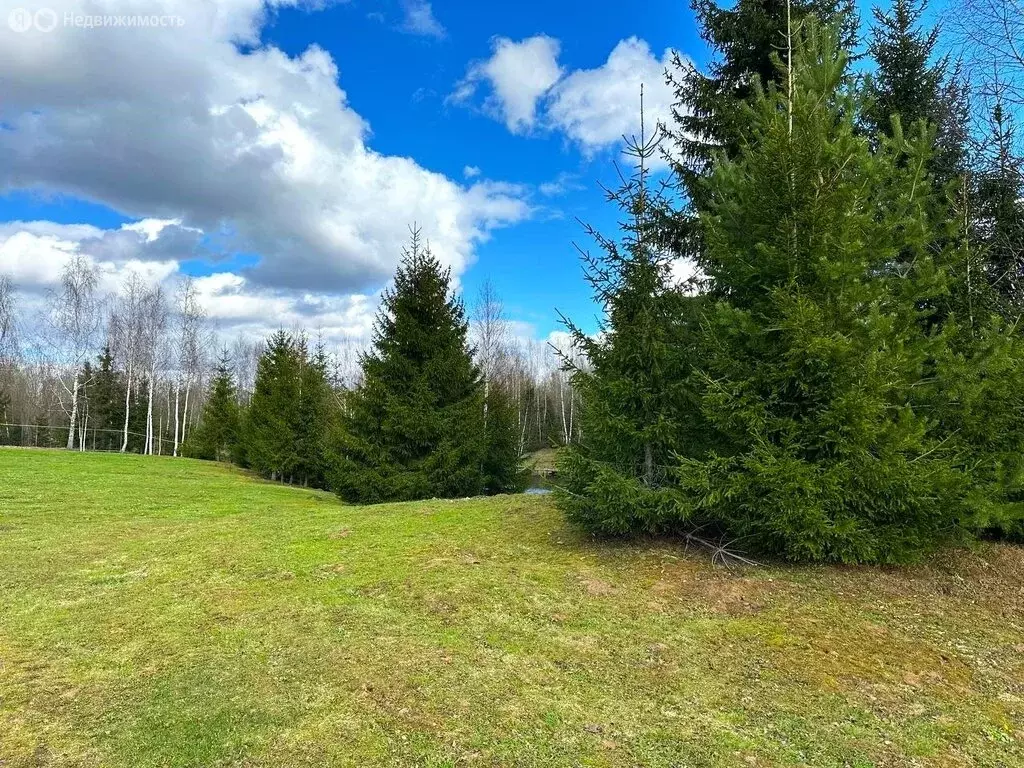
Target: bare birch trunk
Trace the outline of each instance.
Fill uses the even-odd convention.
[[[125,415],[123,435],[123,440],[121,450],[122,453],[126,452],[128,444],[128,431],[130,411],[130,398],[132,383],[133,366],[129,357],[126,386],[125,409]]]
[[[150,371],[149,375],[148,388],[147,421],[146,454],[153,455],[153,402],[154,380],[154,372]]]
[[[189,420],[188,418],[189,412],[190,380],[186,380],[185,396],[182,417],[182,423],[181,440],[184,441],[186,439]]]
[[[69,450],[73,450],[75,441],[75,433],[77,426],[78,404],[79,380],[79,375],[76,369],[72,392],[72,405],[69,429],[66,447]]]
[[[180,379],[175,386],[174,411],[174,433],[173,456],[178,456],[179,440],[179,407],[180,385]]]

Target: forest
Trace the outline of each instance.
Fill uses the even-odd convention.
[[[567,342],[555,348],[514,338],[494,286],[467,302],[453,292],[452,279],[415,226],[369,340],[332,350],[312,329],[283,329],[264,341],[216,339],[187,280],[173,297],[133,276],[114,295],[104,295],[86,259],[71,258],[43,317],[20,318],[14,285],[0,275],[0,444],[177,455],[234,462],[272,480],[327,489],[359,504],[521,491],[528,451],[561,446],[557,501],[570,522],[599,537],[651,535],[714,543],[719,551],[806,561],[889,563],[916,560],[940,547],[992,536],[1017,540],[1024,532],[1024,348],[1024,159],[1017,121],[1024,99],[1024,61],[1015,46],[1024,27],[1020,5],[999,0],[963,0],[955,22],[940,28],[922,0],[897,0],[864,24],[845,0],[739,1],[732,6],[697,0],[693,7],[714,59],[704,71],[678,55],[665,75],[675,91],[674,123],[649,125],[628,140],[621,187],[608,190],[608,203],[622,213],[619,232],[585,227],[582,268],[603,315],[596,334],[564,316]],[[679,263],[695,265],[693,277],[679,279]]]

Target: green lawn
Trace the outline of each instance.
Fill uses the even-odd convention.
[[[549,448],[539,450],[527,455],[525,464],[538,473],[550,473],[556,471],[556,465],[558,454],[560,449]]]
[[[549,498],[529,496],[347,508],[327,494],[262,483],[222,466],[184,460],[0,449],[0,767],[25,766],[496,766],[1024,766],[1024,551],[992,545],[911,570],[764,567],[735,573],[711,567],[706,556],[668,545],[591,543],[565,527]]]

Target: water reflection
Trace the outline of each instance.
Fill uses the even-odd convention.
[[[552,485],[550,475],[546,475],[536,472],[531,472],[527,488],[525,489],[524,493],[529,494],[548,494],[552,492]]]

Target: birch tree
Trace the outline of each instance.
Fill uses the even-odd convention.
[[[145,293],[143,305],[143,324],[144,352],[146,361],[147,395],[147,417],[144,453],[154,454],[154,393],[158,372],[166,361],[167,353],[165,339],[169,315],[166,296],[162,287],[158,285]]]
[[[131,391],[138,375],[139,363],[142,357],[144,336],[143,317],[146,294],[145,286],[137,274],[130,273],[124,283],[114,312],[111,319],[111,336],[115,353],[125,373],[125,399],[123,433],[121,449],[122,454],[127,450],[129,439],[129,426],[131,410]]]
[[[90,260],[81,254],[75,254],[63,268],[58,289],[50,294],[50,310],[45,319],[47,333],[46,346],[57,371],[55,395],[68,420],[67,450],[74,448],[84,364],[95,352],[102,321],[102,301],[98,291],[98,275]]]
[[[202,321],[205,315],[198,298],[198,293],[192,278],[186,278],[178,292],[178,309],[177,374],[174,387],[174,421],[173,455],[178,456],[180,443],[184,440],[188,424],[189,405],[193,387],[202,367],[200,338]],[[181,397],[182,384],[184,384],[184,407],[179,418],[179,401]]]

